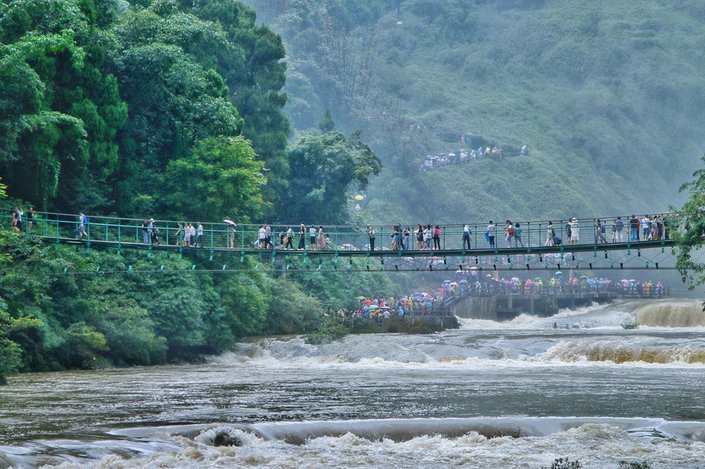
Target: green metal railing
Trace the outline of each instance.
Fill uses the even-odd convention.
[[[152,219],[121,218],[89,215],[84,235],[78,232],[79,218],[77,214],[35,212],[31,221],[26,210],[22,218],[22,231],[58,242],[80,240],[90,248],[91,243],[112,244],[117,246],[142,247],[169,246],[182,252],[190,249],[250,251],[265,249],[259,241],[260,224],[239,224],[231,228],[227,223],[201,222],[203,234],[199,240],[196,234],[188,243],[183,230],[188,222],[197,228],[198,221],[153,220],[153,227],[142,225],[152,223]],[[301,225],[274,224],[271,228],[271,244],[266,249],[276,251],[286,250],[287,243],[281,242],[290,226],[292,232],[291,249],[305,251],[370,251],[369,227],[341,225],[305,225],[305,231],[301,233]],[[438,225],[441,232],[438,242],[441,251],[463,251],[515,248],[529,249],[550,244],[547,221],[528,221],[521,223],[521,237],[511,237],[508,243],[504,224],[497,224],[493,247],[486,239],[488,224],[470,223],[469,248],[464,238],[464,224],[450,224]],[[399,255],[407,252],[430,254],[426,243],[420,248],[417,239],[418,225],[402,225],[402,235],[398,236],[395,225],[375,226],[375,251],[395,251]],[[596,218],[579,219],[579,246],[600,246],[603,242],[597,237]],[[556,236],[562,239],[562,249],[570,250],[566,228],[567,220],[554,220],[553,226]],[[630,240],[629,217],[621,217],[624,223],[621,236],[615,241],[637,246],[639,242]],[[652,240],[666,242],[669,237],[669,231],[676,227],[673,219],[665,218],[666,224]],[[604,237],[607,244],[613,243],[612,222],[617,217],[601,217],[602,222],[605,227]],[[9,228],[12,215],[8,208],[0,212],[0,220],[5,228]],[[321,231],[328,241],[321,243],[319,239]],[[643,240],[643,231],[640,226],[639,241]],[[313,244],[310,236],[312,226],[314,230]],[[408,226],[409,236],[403,235]],[[151,235],[157,229],[156,238]],[[432,238],[429,245],[435,246]]]

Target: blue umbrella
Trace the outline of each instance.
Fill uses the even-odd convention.
[[[460,284],[467,284],[468,282],[467,280],[463,279],[464,280],[460,280],[459,283]]]

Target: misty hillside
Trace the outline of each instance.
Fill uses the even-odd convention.
[[[288,106],[292,127],[300,131],[316,127],[328,107],[340,130],[363,130],[362,137],[378,151],[386,167],[369,192],[368,214],[371,222],[424,222],[483,221],[489,218],[535,219],[661,211],[683,200],[676,190],[689,178],[705,148],[703,129],[705,104],[705,4],[689,0],[625,0],[618,2],[511,0],[498,1],[432,0],[247,0],[266,24],[282,36],[286,49]],[[463,149],[460,136],[471,131],[475,142],[505,148],[527,146],[528,155],[445,166],[420,173],[418,167],[426,155]]]

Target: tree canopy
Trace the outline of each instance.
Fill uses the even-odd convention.
[[[348,138],[336,130],[319,135],[309,135],[299,138],[289,149],[290,174],[288,196],[286,200],[287,217],[291,217],[292,223],[301,221],[306,222],[332,224],[346,222],[347,208],[352,189],[363,190],[368,186],[370,176],[379,174],[382,168],[381,162],[374,151],[368,146],[359,140],[359,132]]]

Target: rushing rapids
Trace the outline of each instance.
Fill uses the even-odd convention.
[[[61,464],[68,467],[256,467],[401,467],[532,468],[547,467],[560,456],[580,461],[585,468],[617,468],[619,461],[646,461],[658,468],[701,467],[705,456],[705,409],[701,403],[705,388],[705,340],[700,303],[665,300],[631,302],[562,312],[548,319],[523,315],[507,323],[461,319],[461,329],[428,336],[390,334],[354,335],[322,345],[308,345],[302,336],[255,338],[244,341],[231,353],[210,359],[206,364],[22,375],[14,377],[3,390],[0,442],[0,467],[32,467]]]

